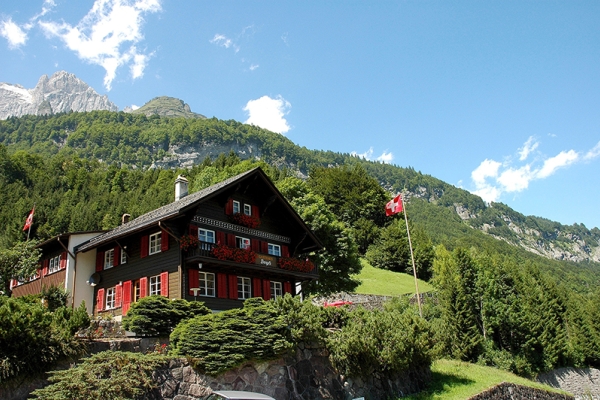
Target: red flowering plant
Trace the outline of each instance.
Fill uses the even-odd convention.
[[[305,272],[306,273],[313,271],[315,267],[313,263],[309,259],[303,260],[297,258],[285,257],[281,257],[278,261],[279,268],[291,271]]]
[[[240,263],[254,263],[256,259],[256,255],[254,251],[247,249],[234,248],[224,245],[218,244],[211,250],[211,254],[215,257],[220,260],[228,260]]]
[[[199,243],[199,239],[195,236],[191,235],[183,235],[180,239],[180,248],[185,251],[186,251],[191,248],[193,249],[194,248],[198,247]]]
[[[254,229],[258,228],[261,222],[259,218],[255,216],[242,213],[236,213],[231,216],[231,221],[236,224],[244,226],[248,228]]]

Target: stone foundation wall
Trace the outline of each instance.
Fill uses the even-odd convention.
[[[524,386],[504,382],[488,390],[470,398],[469,400],[504,400],[508,399],[529,400],[573,400],[575,397],[562,394],[549,392]]]

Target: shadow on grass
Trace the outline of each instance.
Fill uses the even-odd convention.
[[[431,382],[428,388],[425,390],[416,394],[404,397],[401,399],[416,400],[424,400],[433,399],[433,398],[460,386],[466,386],[474,383],[475,381],[467,378],[449,373],[432,372]]]

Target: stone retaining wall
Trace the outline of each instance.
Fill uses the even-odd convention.
[[[245,390],[268,394],[278,400],[308,400],[331,399],[349,400],[359,397],[367,397],[374,400],[400,396],[422,390],[430,379],[430,368],[424,368],[409,375],[399,376],[392,379],[375,374],[365,380],[348,378],[337,374],[330,364],[327,351],[319,346],[301,345],[294,354],[278,360],[260,363],[247,363],[215,378],[197,373],[185,359],[173,360],[167,367],[155,372],[155,381],[159,384],[159,388],[149,395],[146,399],[159,400],[192,400],[216,390]]]
[[[556,388],[559,388],[575,395],[575,399],[600,399],[600,370],[592,368],[561,368],[550,372],[539,375],[537,379],[540,382]]]
[[[562,394],[544,391],[544,390],[504,382],[488,390],[470,398],[469,400],[507,400],[511,399],[518,400],[564,400],[571,400],[575,397]]]

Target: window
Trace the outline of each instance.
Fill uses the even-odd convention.
[[[54,257],[49,260],[48,274],[50,274],[59,271],[60,267],[61,256],[59,255],[55,257]]]
[[[280,257],[281,255],[281,249],[280,245],[268,243],[268,254],[271,255]]]
[[[241,237],[236,237],[236,247],[242,249],[250,249],[251,245],[250,239]]]
[[[115,308],[116,300],[116,292],[115,287],[111,287],[106,290],[106,309],[113,309]]]
[[[161,231],[156,233],[149,236],[149,254],[155,254],[161,252]]]
[[[127,261],[127,255],[124,249],[122,247],[120,254],[120,264],[125,264]]]
[[[237,277],[238,287],[238,299],[247,299],[251,297],[251,282],[250,278],[241,277]]]
[[[134,283],[134,287],[133,294],[134,295],[133,302],[134,302],[138,301],[141,297],[141,284],[140,280],[136,280]]]
[[[215,273],[199,272],[199,289],[200,287],[199,295],[202,296],[215,297]]]
[[[277,282],[271,281],[270,284],[271,299],[275,299],[283,296],[282,284],[281,282]]]
[[[211,250],[212,246],[207,244],[208,243],[215,243],[215,232],[210,230],[203,229],[199,229],[198,232],[198,238],[200,241],[200,248],[203,250]]]
[[[244,214],[249,215],[251,215],[252,214],[251,209],[251,205],[247,204],[244,204]]]
[[[160,295],[161,293],[161,279],[160,275],[155,275],[157,276],[150,277],[149,280],[150,281],[149,286],[149,295]]]
[[[235,200],[233,200],[233,214],[240,213],[240,202]]]
[[[114,249],[110,249],[110,250],[105,251],[104,258],[104,269],[108,269],[113,267],[114,263]]]

